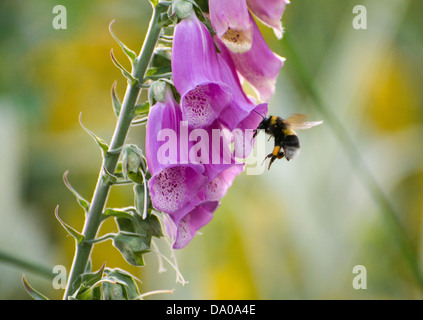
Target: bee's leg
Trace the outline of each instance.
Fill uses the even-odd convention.
[[[273,153],[271,153],[267,155],[264,159],[262,163],[262,165],[263,165],[265,161],[269,158],[270,158],[274,157]]]
[[[253,146],[253,142],[254,138],[258,135],[258,130],[257,129],[253,131],[254,133],[252,137],[250,142],[251,146]]]
[[[268,170],[269,170],[272,164],[276,159],[280,159],[283,158],[284,154],[281,150],[281,147],[279,146],[275,146],[272,153],[268,154],[266,157],[263,161],[263,163],[264,163],[266,159],[271,158],[270,162],[269,163]]]
[[[269,163],[268,170],[270,170],[270,168],[273,162],[277,159],[281,159],[285,156],[284,152],[280,151],[276,157],[274,154],[271,154],[267,157],[271,156],[271,159]]]
[[[271,159],[269,163],[268,170],[270,170],[270,168],[272,164],[272,163],[278,158],[272,155]]]

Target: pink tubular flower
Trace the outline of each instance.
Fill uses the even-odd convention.
[[[173,248],[178,249],[185,247],[191,240],[200,228],[209,223],[222,198],[235,179],[244,170],[244,164],[236,161],[247,158],[252,149],[252,134],[268,111],[267,103],[256,104],[245,94],[240,81],[240,75],[257,90],[261,100],[268,101],[274,92],[276,79],[284,59],[273,53],[266,44],[252,16],[248,11],[247,2],[257,16],[272,27],[279,28],[272,21],[280,13],[280,8],[264,7],[259,4],[251,5],[255,1],[239,0],[228,1],[218,0],[209,0],[211,22],[216,31],[216,37],[213,38],[206,26],[199,20],[194,12],[180,21],[175,27],[171,62],[173,82],[181,98],[180,105],[176,102],[170,89],[166,88],[164,101],[158,102],[151,108],[147,125],[146,146],[147,164],[152,176],[148,183],[152,203],[155,208],[166,213],[170,218],[167,226],[174,241]],[[243,40],[234,46],[232,40]],[[270,5],[278,2],[263,1]]]
[[[246,0],[249,8],[257,18],[265,24],[272,28],[279,39],[282,38],[282,30],[281,19],[287,3],[288,5],[290,0]]]
[[[196,234],[198,230],[207,224],[213,217],[213,212],[218,208],[220,199],[225,195],[228,189],[232,184],[236,176],[243,171],[243,166],[233,166],[223,171],[206,185],[200,192],[203,201],[193,209],[187,213],[181,218],[176,220],[174,216],[171,216],[172,222],[168,229],[171,229],[171,235],[175,240],[173,247],[175,249],[180,249],[186,246]]]
[[[174,83],[176,88],[181,95],[181,102],[183,119],[189,122],[190,127],[197,128],[206,127],[212,123],[218,118],[220,114],[232,101],[232,95],[229,86],[222,81],[221,72],[225,72],[218,56],[212,39],[208,30],[198,19],[194,13],[189,17],[184,19],[175,27],[174,42],[172,53],[172,70]]]
[[[219,39],[218,44],[219,50],[223,51],[227,50],[231,56],[236,69],[256,90],[261,101],[268,102],[273,95],[277,77],[285,59],[280,57],[271,50],[266,43],[257,25],[252,16],[248,11],[246,0],[227,1],[221,0],[212,0],[209,2],[210,18],[213,26]],[[282,15],[283,10],[286,2],[284,0],[274,1],[256,1],[250,0],[249,3],[258,16],[277,30],[282,31],[279,14]],[[241,29],[242,26],[251,36],[251,45],[245,50],[238,50],[237,45],[239,37],[227,37],[225,32],[235,32],[236,28]]]
[[[181,104],[183,117],[189,124],[190,128],[204,128],[209,126],[217,119],[231,130],[235,128],[238,123],[248,116],[255,106],[247,97],[243,91],[236,70],[227,54],[219,54],[216,50],[215,43],[208,30],[193,13],[190,17],[184,19],[175,27],[174,42],[172,52],[172,71],[175,87],[181,95]]]
[[[274,94],[275,86],[277,77],[285,59],[272,52],[265,41],[251,15],[250,17],[253,27],[253,44],[250,50],[244,53],[236,53],[230,52],[232,59],[237,70],[257,91],[261,101],[268,102]],[[218,47],[223,50],[222,46]]]
[[[211,220],[216,209],[236,175],[243,171],[244,164],[236,164],[229,147],[229,142],[226,136],[221,134],[223,126],[217,121],[205,129],[190,129],[184,123],[180,107],[175,100],[170,88],[166,87],[163,101],[159,101],[151,108],[147,125],[146,144],[146,152],[147,162],[151,175],[148,185],[152,203],[155,208],[168,214],[175,228],[174,241],[174,248],[181,248],[187,245],[197,231]],[[202,149],[211,150],[206,159],[194,162],[192,150]],[[193,141],[195,136],[195,130],[200,130],[208,137],[200,142]],[[215,139],[213,130],[217,130],[217,139]]]
[[[189,146],[184,146],[184,139],[188,140],[187,134],[182,134],[181,125],[182,117],[179,105],[175,102],[171,90],[167,88],[165,94],[165,101],[156,103],[151,109],[147,125],[146,136],[146,156],[149,169],[152,176],[148,184],[153,205],[159,210],[171,214],[185,207],[194,200],[195,196],[198,192],[207,182],[207,177],[203,176],[204,169],[204,165],[189,163],[184,157],[185,151]],[[172,153],[171,148],[163,148],[166,143],[177,146]],[[167,133],[168,140],[164,141]]]
[[[249,18],[249,14],[246,0],[233,0],[229,1],[225,0],[210,0],[209,3],[210,15],[210,19],[218,37],[220,38],[231,51],[240,53],[250,50],[252,42],[252,26]]]

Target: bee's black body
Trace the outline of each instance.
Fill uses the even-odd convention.
[[[288,161],[291,159],[297,154],[300,148],[300,145],[298,137],[289,124],[283,119],[277,116],[270,116],[263,119],[257,128],[255,132],[253,137],[257,136],[257,130],[262,129],[268,134],[274,138],[275,145],[272,153],[268,155],[265,159],[271,158],[269,165],[269,169],[274,160],[278,159],[282,159],[284,156]]]

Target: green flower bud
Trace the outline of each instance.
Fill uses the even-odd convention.
[[[122,171],[123,175],[138,184],[143,184],[144,182],[143,176],[141,172],[145,172],[146,168],[146,162],[141,150],[135,145],[128,145],[123,148]]]

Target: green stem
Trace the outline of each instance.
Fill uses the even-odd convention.
[[[74,293],[77,288],[77,281],[80,275],[85,272],[88,261],[90,257],[93,244],[88,241],[95,239],[102,220],[102,213],[105,206],[111,185],[103,179],[103,171],[101,168],[98,179],[94,192],[89,211],[84,226],[82,233],[87,241],[83,241],[76,246],[76,250],[64,296],[65,300]],[[160,33],[162,27],[159,22],[160,16],[166,8],[162,5],[158,5],[154,10],[145,40],[140,53],[135,62],[131,75],[142,83],[159,37]],[[136,85],[128,82],[120,113],[110,145],[110,150],[120,150],[126,139],[134,114],[135,107],[141,88]],[[109,172],[114,173],[121,152],[115,152],[105,154],[102,166]]]
[[[53,279],[54,275],[52,269],[44,266],[24,259],[5,252],[0,252],[0,261],[11,264],[12,265],[27,270],[31,272],[36,273],[49,279]]]
[[[328,108],[319,90],[315,85],[310,71],[303,62],[299,54],[296,50],[289,35],[285,33],[283,44],[286,55],[289,59],[290,63],[294,68],[299,81],[313,100],[315,105],[324,117],[326,122],[328,123],[339,139],[355,170],[358,176],[370,194],[379,206],[381,211],[384,216],[393,235],[400,247],[417,281],[419,287],[423,292],[423,278],[419,264],[417,250],[413,245],[399,219],[399,215],[394,207],[378,183],[372,172],[365,163],[361,155],[362,154],[345,128],[334,112]]]

